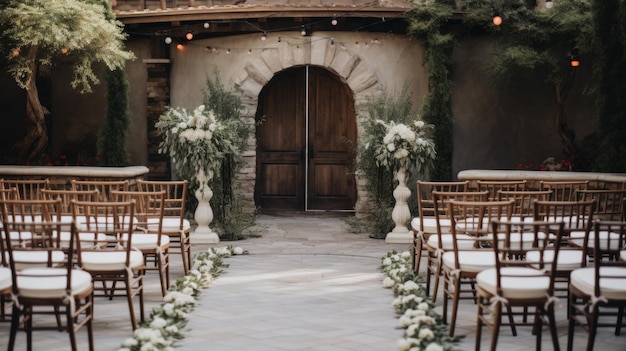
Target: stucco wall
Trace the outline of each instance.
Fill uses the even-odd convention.
[[[455,52],[455,68],[453,97],[454,135],[453,174],[466,169],[515,169],[518,164],[539,164],[550,156],[559,160],[563,157],[561,140],[558,135],[555,122],[556,104],[554,87],[547,85],[541,76],[529,77],[533,73],[527,72],[524,78],[518,78],[510,84],[496,84],[484,72],[484,57],[498,54],[487,41],[476,38],[461,42]],[[568,125],[576,132],[576,139],[581,140],[594,130],[592,104],[591,98],[583,93],[584,87],[582,82],[588,79],[590,64],[579,68],[577,79],[566,107]],[[568,65],[567,57],[564,57],[563,64]]]

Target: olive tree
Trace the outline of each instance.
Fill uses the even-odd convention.
[[[112,18],[109,2],[104,0],[7,0],[0,3],[0,49],[6,56],[6,69],[20,87],[26,90],[26,115],[27,123],[25,136],[17,145],[20,161],[31,160],[39,155],[49,142],[45,125],[44,110],[41,104],[36,83],[37,76],[43,66],[51,68],[61,64],[73,67],[72,88],[79,89],[81,93],[91,92],[93,85],[101,83],[93,67],[95,63],[103,63],[109,70],[123,69],[126,61],[135,57],[132,53],[124,50],[123,42],[126,38],[121,23]]]

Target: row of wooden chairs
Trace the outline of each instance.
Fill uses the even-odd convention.
[[[491,269],[497,264],[492,250],[499,247],[498,238],[503,235],[494,229],[492,235],[487,235],[490,230],[489,224],[498,221],[508,221],[515,225],[516,230],[529,224],[544,223],[559,223],[561,227],[557,236],[554,230],[544,232],[542,240],[554,244],[554,238],[567,237],[567,245],[555,244],[563,248],[557,261],[556,252],[551,252],[554,282],[562,281],[566,283],[564,291],[568,292],[570,271],[584,268],[593,253],[587,244],[596,238],[591,230],[591,222],[598,214],[593,211],[602,208],[601,219],[622,220],[622,210],[624,194],[622,190],[609,190],[593,191],[586,189],[584,182],[572,182],[576,189],[564,190],[566,185],[553,183],[553,190],[525,190],[525,182],[512,182],[503,190],[504,181],[498,184],[502,189],[495,190],[496,182],[486,182],[491,188],[486,188],[482,191],[469,191],[468,182],[418,182],[419,217],[412,222],[414,231],[415,269],[418,273],[422,247],[427,249],[427,290],[430,286],[431,275],[434,279],[433,300],[436,300],[439,277],[443,273],[444,284],[443,319],[447,321],[448,300],[452,300],[452,313],[449,332],[453,336],[459,299],[467,292],[466,298],[477,300],[477,277],[483,271]],[[525,246],[536,247],[538,239],[530,233],[521,232],[516,236],[518,250]],[[515,335],[515,325],[511,305],[507,305],[510,325]],[[538,258],[537,251],[529,255],[537,265],[544,262]],[[427,188],[427,192],[420,192],[421,185]],[[555,192],[560,192],[559,199],[554,198]],[[616,235],[603,233],[603,237]],[[420,197],[426,198],[426,202],[421,202]],[[423,215],[431,210],[431,216]],[[542,308],[537,312],[545,313]],[[527,316],[524,311],[524,323]]]
[[[174,237],[178,243],[186,274],[191,261],[189,238],[190,224],[184,217],[187,181],[160,182],[152,181],[138,181],[137,190],[129,190],[128,182],[106,181],[72,181],[72,189],[51,189],[45,185],[47,181],[38,181],[37,188],[34,181],[3,181],[0,189],[2,197],[3,248],[8,254],[2,253],[3,266],[0,270],[0,290],[4,299],[10,293],[13,306],[10,345],[12,350],[17,330],[24,329],[27,333],[27,344],[31,345],[31,334],[35,327],[31,324],[34,305],[59,305],[57,298],[36,299],[23,294],[24,288],[20,282],[32,272],[24,269],[24,262],[19,263],[19,257],[26,257],[25,251],[40,250],[41,246],[51,251],[55,250],[57,258],[47,263],[47,268],[61,269],[68,264],[83,273],[73,273],[74,280],[86,271],[90,277],[91,287],[87,295],[81,293],[82,302],[76,301],[65,310],[76,312],[76,306],[82,306],[79,310],[85,315],[82,319],[77,315],[68,316],[67,326],[58,328],[70,332],[71,345],[75,349],[75,330],[85,325],[88,329],[90,349],[94,349],[91,322],[93,318],[93,296],[104,296],[110,299],[115,295],[123,295],[127,297],[132,328],[136,329],[138,325],[134,304],[135,299],[139,300],[139,320],[145,321],[143,276],[146,270],[158,270],[163,297],[170,284],[169,250]],[[48,240],[50,244],[42,245],[40,240],[44,229],[56,225],[57,229],[50,229],[54,238]],[[3,277],[13,275],[12,283],[7,284]],[[2,304],[4,318],[6,304]],[[65,256],[60,256],[61,249]]]
[[[187,180],[177,181],[165,181],[137,180],[135,189],[131,189],[129,182],[125,180],[71,180],[71,189],[59,188],[54,187],[48,179],[2,179],[0,183],[0,192],[7,192],[14,188],[17,192],[17,199],[49,199],[53,197],[61,198],[64,213],[69,214],[69,204],[71,199],[84,200],[92,199],[94,196],[92,192],[97,191],[96,198],[101,201],[117,201],[118,194],[116,195],[112,192],[127,191],[156,192],[165,191],[164,210],[162,230],[170,239],[170,251],[180,254],[185,275],[189,274],[191,263],[191,254],[190,233],[192,228],[189,220],[185,217],[188,188]],[[3,196],[11,196],[7,194]]]

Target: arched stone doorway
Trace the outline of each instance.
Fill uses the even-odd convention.
[[[257,55],[252,55],[235,81],[235,85],[241,94],[246,117],[254,118],[259,105],[259,98],[263,89],[278,73],[294,67],[310,65],[325,68],[333,73],[350,88],[353,98],[356,118],[357,140],[362,131],[362,119],[368,113],[364,107],[369,97],[378,95],[382,90],[373,66],[360,59],[359,55],[344,47],[340,48],[327,38],[312,38],[308,45],[291,44],[284,41],[277,47],[264,49]],[[246,169],[240,176],[242,187],[251,196],[246,198],[252,201],[251,208],[255,209],[259,207],[253,196],[257,187],[256,168],[256,151],[254,147],[244,153],[247,161],[252,168]],[[364,182],[357,177],[356,182],[357,199],[354,208],[357,216],[363,215],[370,212]]]
[[[318,66],[304,65],[290,68],[278,73],[261,91],[257,111],[257,121],[261,121],[257,128],[257,156],[255,202],[262,210],[353,211],[357,195],[353,163],[357,132],[353,93],[344,81],[330,70]]]

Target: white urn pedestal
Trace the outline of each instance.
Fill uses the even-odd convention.
[[[214,217],[212,209],[210,205],[210,201],[213,195],[213,192],[207,183],[212,179],[213,174],[205,175],[203,171],[199,171],[197,178],[200,184],[198,189],[195,191],[195,195],[198,201],[198,205],[193,216],[197,224],[198,225],[190,237],[191,244],[212,244],[219,243],[219,237],[209,226]]]
[[[392,211],[392,218],[396,226],[386,236],[385,240],[387,243],[394,244],[412,243],[413,238],[412,233],[406,225],[411,218],[410,210],[407,202],[411,195],[411,191],[406,184],[406,170],[403,168],[399,168],[395,174],[398,184],[392,193],[396,202]]]

